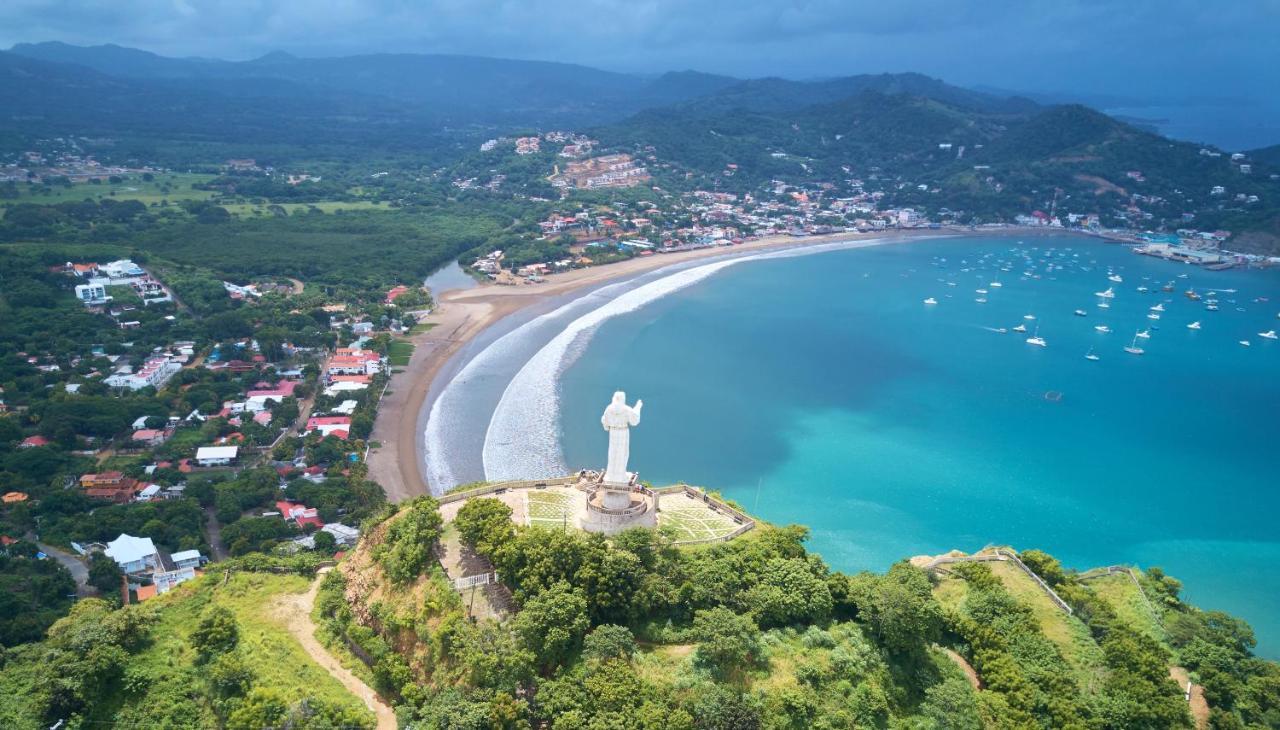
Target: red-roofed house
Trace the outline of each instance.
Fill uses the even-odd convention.
[[[158,429],[140,429],[133,432],[130,440],[152,446],[163,444],[167,439],[168,435],[166,431]]]
[[[136,480],[126,477],[120,471],[114,471],[94,474],[85,474],[80,477],[80,483],[86,495],[92,498],[108,500],[117,503],[127,503],[133,501],[141,486]]]
[[[299,382],[288,380],[283,380],[273,387],[266,387],[266,383],[258,383],[259,388],[246,392],[245,409],[251,412],[259,412],[266,409],[268,401],[281,402],[288,397],[292,397]]]
[[[284,500],[276,502],[276,507],[286,521],[294,521],[300,526],[311,524],[318,528],[323,526],[324,522],[318,516],[318,510],[314,508],[309,508],[302,504]]]
[[[384,302],[388,304],[393,304],[398,297],[408,292],[409,288],[403,285],[397,285],[388,291]]]
[[[344,416],[316,416],[308,419],[306,432],[319,432],[323,436],[335,435],[345,440],[349,432],[351,424],[351,418]]]
[[[338,350],[337,354],[329,361],[326,372],[330,377],[346,375],[372,375],[381,371],[382,363],[382,358],[378,353],[367,351],[353,350],[343,348]]]
[[[20,444],[20,448],[31,448],[45,446],[51,443],[44,437],[39,435],[36,435],[25,438]]]

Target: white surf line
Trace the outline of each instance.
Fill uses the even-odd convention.
[[[468,382],[488,377],[492,368],[520,346],[521,340],[528,332],[529,328],[562,316],[573,307],[580,305],[584,298],[600,295],[609,296],[614,290],[622,287],[627,282],[620,282],[597,289],[566,303],[552,311],[537,317],[498,338],[471,358],[455,376],[451,378],[431,404],[423,436],[425,469],[428,484],[438,490],[447,489],[461,482],[446,458],[442,457],[450,446],[447,436],[450,424],[449,414],[464,412],[476,406],[468,401]]]
[[[486,481],[559,477],[568,472],[559,442],[560,412],[559,375],[581,355],[595,330],[608,319],[634,311],[662,297],[697,283],[730,266],[749,261],[817,254],[828,251],[868,247],[893,242],[900,239],[867,239],[777,250],[731,258],[682,270],[623,293],[570,323],[544,346],[524,365],[507,386],[491,418],[484,442],[483,462]]]

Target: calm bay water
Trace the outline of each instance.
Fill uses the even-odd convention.
[[[1245,616],[1258,630],[1262,654],[1280,656],[1280,468],[1276,448],[1280,407],[1280,343],[1256,335],[1280,325],[1280,274],[1260,271],[1212,272],[1137,256],[1122,247],[1073,238],[941,240],[742,263],[652,304],[603,323],[586,351],[561,377],[562,445],[566,464],[598,467],[606,449],[598,414],[617,387],[645,400],[644,422],[632,435],[632,467],[654,484],[682,480],[720,490],[771,522],[806,524],[812,531],[811,546],[839,570],[881,569],[906,556],[997,544],[1043,548],[1078,569],[1119,562],[1161,566],[1184,582],[1193,602]],[[1048,341],[1045,349],[1026,344],[1027,334],[993,332],[1025,323]],[[1138,329],[1151,329],[1141,357],[1124,352]],[[1219,300],[1219,312],[1183,296],[1188,288]],[[1115,287],[1111,309],[1098,308],[1094,291]],[[1147,319],[1149,307],[1164,302],[1161,320]],[[1109,268],[1124,279],[1118,284],[1107,281]]]

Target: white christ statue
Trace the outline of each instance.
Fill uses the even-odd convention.
[[[629,456],[629,428],[639,424],[643,400],[638,400],[634,407],[627,406],[625,392],[617,391],[613,396],[611,404],[606,408],[601,418],[602,426],[609,434],[608,457],[606,472],[604,478],[605,484],[626,485],[630,483],[630,476],[626,469]]]

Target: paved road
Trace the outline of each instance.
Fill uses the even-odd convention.
[[[216,511],[213,506],[205,507],[207,537],[210,545],[211,555],[211,560],[216,562],[227,559],[227,552],[224,545],[221,534],[221,527],[216,515]]]
[[[44,543],[37,543],[38,548],[68,569],[76,583],[78,595],[83,596],[90,595],[97,592],[87,585],[89,574],[87,564],[76,556]]]

